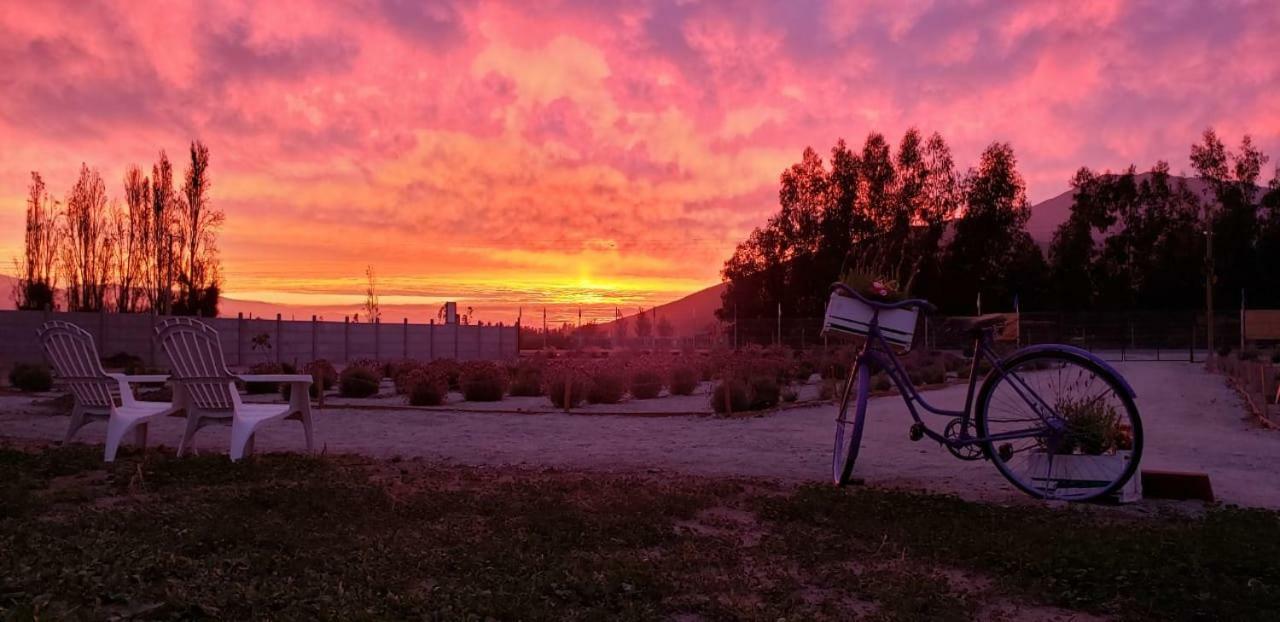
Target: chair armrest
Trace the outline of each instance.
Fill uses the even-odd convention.
[[[162,384],[169,381],[170,376],[166,374],[138,375],[127,375],[119,374],[127,382],[131,384]]]
[[[121,373],[107,373],[106,375],[117,383],[122,406],[131,406],[136,405],[136,401],[126,375]]]
[[[309,374],[246,374],[235,376],[239,379],[246,382],[260,382],[267,383],[271,382],[282,383],[300,383],[304,382],[309,383],[313,382],[313,377]]]

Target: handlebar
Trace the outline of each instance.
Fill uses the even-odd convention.
[[[836,282],[831,285],[830,291],[839,293],[857,299],[870,306],[881,310],[918,308],[929,314],[936,312],[937,308],[926,300],[920,299],[907,299],[893,303],[889,303],[870,300],[844,283]]]

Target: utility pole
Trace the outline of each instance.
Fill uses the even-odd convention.
[[[1212,356],[1214,352],[1214,314],[1213,291],[1216,278],[1213,245],[1213,223],[1211,218],[1207,218],[1206,231],[1206,312],[1208,355]]]
[[[738,338],[738,307],[735,303],[734,310],[734,350],[737,351],[739,343]]]

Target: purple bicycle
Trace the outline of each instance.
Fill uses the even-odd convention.
[[[872,301],[841,283],[835,283],[823,330],[858,335],[864,339],[839,402],[832,467],[834,483],[847,485],[858,454],[866,417],[871,375],[882,369],[901,395],[913,420],[910,439],[932,438],[961,460],[989,459],[1006,479],[1032,497],[1084,502],[1119,494],[1135,475],[1142,454],[1143,434],[1133,389],[1115,369],[1086,351],[1062,344],[1028,346],[1001,358],[994,350],[993,331],[1004,322],[1004,315],[962,319],[957,327],[974,340],[973,358],[963,411],[937,408],[925,400],[904,370],[893,347],[910,349],[918,311],[933,312],[934,306],[919,298],[890,303]],[[940,433],[924,423],[919,409],[949,419]],[[979,387],[980,364],[991,365]]]

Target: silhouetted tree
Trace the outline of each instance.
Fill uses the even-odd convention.
[[[98,311],[104,309],[113,251],[113,240],[110,235],[107,210],[107,198],[105,185],[99,173],[82,164],[78,179],[66,200],[64,220],[67,232],[61,251],[62,272],[67,285],[66,295],[68,311]]]
[[[1206,228],[1211,227],[1214,235],[1214,254],[1210,259],[1215,279],[1215,306],[1239,307],[1241,291],[1258,283],[1259,264],[1257,252],[1260,230],[1257,200],[1259,175],[1268,158],[1254,146],[1250,137],[1245,135],[1237,152],[1229,153],[1212,128],[1204,132],[1201,143],[1191,146],[1191,163],[1198,175],[1208,184],[1214,196],[1204,203],[1201,220]]]
[[[365,302],[363,308],[371,323],[380,319],[380,305],[377,290],[377,284],[375,274],[371,264],[366,269],[367,285]]]
[[[114,309],[119,312],[130,312],[144,310],[148,307],[148,299],[142,292],[147,260],[151,255],[149,248],[150,244],[151,193],[150,182],[138,166],[132,165],[126,171],[124,181],[126,210],[113,209],[111,213],[111,234],[115,242],[112,271],[115,293]]]
[[[637,338],[645,339],[651,336],[653,328],[651,320],[642,307],[637,310],[635,329]]]
[[[14,260],[18,280],[13,293],[17,309],[29,310],[46,310],[56,308],[57,264],[60,239],[60,232],[57,221],[58,203],[48,194],[44,181],[38,172],[31,172],[25,218],[24,252],[22,258]]]
[[[938,293],[938,303],[950,312],[972,312],[980,292],[985,311],[1011,309],[1015,295],[1021,299],[1023,308],[1035,306],[1044,272],[1044,260],[1024,227],[1029,215],[1024,181],[1017,169],[1015,154],[1008,143],[993,143],[983,153],[978,167],[971,171],[964,184],[965,210],[955,223],[955,234],[947,248],[942,269],[945,285]]]
[[[173,184],[172,166],[163,149],[159,155],[159,159],[153,167],[151,181],[151,212],[149,222],[150,232],[149,257],[146,261],[146,266],[150,305],[153,311],[160,314],[167,314],[172,312],[175,280],[178,272],[177,261],[178,255],[178,201]]]
[[[675,333],[675,329],[672,323],[664,316],[659,319],[656,328],[658,335],[665,338],[673,337]]]
[[[179,236],[183,249],[180,261],[178,302],[174,307],[174,313],[192,315],[217,316],[220,274],[217,255],[216,234],[224,219],[223,213],[211,207],[208,200],[209,178],[209,151],[203,143],[193,140],[190,149],[190,161],[185,174],[182,199],[180,203]]]

